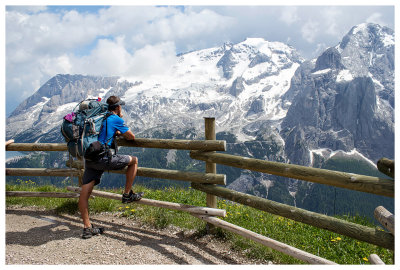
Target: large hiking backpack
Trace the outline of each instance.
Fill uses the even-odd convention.
[[[61,128],[61,132],[67,143],[68,151],[75,158],[84,158],[86,151],[92,143],[98,141],[98,136],[100,132],[103,121],[108,117],[108,104],[104,103],[100,99],[89,99],[81,101],[74,109],[72,113],[65,115]]]

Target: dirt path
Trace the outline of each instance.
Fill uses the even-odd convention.
[[[188,265],[207,264],[268,264],[268,262],[253,261],[248,259],[244,255],[229,249],[229,245],[209,236],[198,237],[192,232],[174,228],[168,228],[161,231],[143,226],[132,220],[116,216],[115,214],[106,213],[92,215],[91,219],[94,224],[104,226],[107,231],[102,235],[85,240],[81,239],[82,227],[80,217],[76,215],[58,215],[51,211],[42,210],[37,208],[25,208],[7,207],[6,212],[6,264],[46,264],[50,265],[57,264],[110,264],[114,265],[137,264],[157,265],[170,264]]]

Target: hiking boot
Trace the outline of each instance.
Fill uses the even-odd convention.
[[[83,231],[82,238],[85,239],[91,238],[93,235],[97,235],[105,233],[104,232],[104,228],[100,227],[94,227],[92,223],[92,227],[84,228]]]
[[[124,193],[122,197],[122,203],[129,203],[135,201],[140,201],[144,193],[143,192],[135,193],[134,194],[132,190],[129,193],[129,194]]]

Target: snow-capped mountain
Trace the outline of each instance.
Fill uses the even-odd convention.
[[[166,128],[176,130],[194,127],[200,131],[204,116],[212,116],[216,118],[218,131],[231,131],[241,140],[248,140],[255,137],[250,136],[255,123],[280,120],[284,117],[291,102],[281,98],[289,88],[291,78],[303,59],[298,55],[294,49],[282,43],[253,38],[237,44],[225,44],[221,47],[192,52],[177,56],[176,63],[168,72],[161,75],[156,74],[148,78],[105,78],[76,75],[57,75],[41,87],[36,93],[21,104],[7,120],[7,136],[42,141],[48,132],[60,124],[63,116],[73,109],[77,102],[87,97],[106,97],[114,93],[120,94],[127,104],[125,108],[128,123],[136,133],[155,128]],[[35,135],[27,138],[24,134],[35,129]]]

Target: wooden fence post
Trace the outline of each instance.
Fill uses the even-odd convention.
[[[395,234],[395,230],[394,219],[395,221],[394,215],[382,206],[378,206],[374,211],[374,217],[388,230],[394,235]]]
[[[215,125],[215,118],[209,117],[205,117],[205,140],[216,140]],[[206,194],[206,206],[212,208],[217,208],[217,199],[216,195]],[[206,162],[205,169],[206,173],[211,173],[216,174],[216,163],[208,162]],[[206,224],[207,231],[208,233],[212,232],[212,231],[215,227],[213,224],[209,223]],[[216,151],[211,151],[214,152]]]
[[[379,171],[393,178],[394,178],[394,161],[386,158],[381,158],[377,163],[377,167]]]

